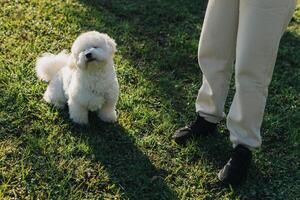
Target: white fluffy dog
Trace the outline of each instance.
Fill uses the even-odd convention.
[[[81,34],[74,42],[71,49],[71,54],[67,54],[65,50],[56,55],[48,53],[44,53],[37,61],[36,66],[36,72],[39,79],[49,82],[47,89],[43,97],[46,102],[53,104],[58,107],[63,107],[67,103],[69,107],[69,114],[71,119],[78,124],[88,124],[88,111],[96,111],[101,119],[106,122],[115,122],[117,119],[116,106],[119,94],[119,87],[113,60],[113,56],[116,51],[116,42],[106,34],[93,31]]]

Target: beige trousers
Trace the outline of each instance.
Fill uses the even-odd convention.
[[[230,139],[234,147],[238,144],[244,145],[252,149],[260,146],[262,141],[260,132],[268,91],[268,86],[271,80],[274,66],[281,37],[289,22],[296,6],[296,0],[210,0],[207,9],[202,30],[199,44],[198,57],[200,67],[203,73],[203,82],[198,94],[196,102],[196,111],[208,121],[216,123],[225,117],[224,111],[224,106],[228,91],[230,82],[233,64],[235,59],[235,94],[227,118],[227,126],[230,132]]]

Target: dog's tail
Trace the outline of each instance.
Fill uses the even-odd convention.
[[[55,54],[45,53],[40,56],[37,60],[36,66],[35,68],[38,78],[47,82],[51,80],[58,71],[65,66],[67,66],[69,58],[70,55],[68,54],[66,50],[63,51],[56,55]]]

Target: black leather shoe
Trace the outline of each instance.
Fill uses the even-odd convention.
[[[230,159],[229,160],[225,166],[219,171],[218,176],[219,180],[223,183],[225,184],[238,185],[242,183],[242,182],[246,180],[247,174],[251,161],[252,155],[251,151],[247,148],[241,145],[237,145],[234,149]]]
[[[191,137],[196,137],[200,136],[209,135],[215,132],[217,128],[217,124],[216,123],[212,123],[207,121],[202,117],[198,115],[197,116],[196,120],[189,125],[182,128],[178,129],[172,137],[172,138],[177,144],[181,145],[185,145],[188,139],[193,138]]]

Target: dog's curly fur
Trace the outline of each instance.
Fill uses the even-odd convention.
[[[72,46],[70,55],[65,50],[56,55],[48,53],[45,53],[37,59],[36,68],[36,72],[39,79],[49,82],[49,84],[43,98],[47,102],[53,104],[58,107],[62,107],[67,103],[69,107],[69,114],[71,119],[78,124],[88,124],[88,111],[96,111],[102,120],[108,122],[115,122],[117,119],[116,106],[119,95],[119,86],[114,66],[113,56],[116,51],[116,42],[106,34],[94,31],[90,31],[82,34],[76,39]]]

